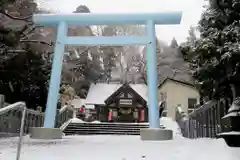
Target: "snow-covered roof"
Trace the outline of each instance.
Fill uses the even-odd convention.
[[[112,84],[102,83],[98,83],[96,84],[91,84],[91,85],[88,92],[86,99],[85,104],[92,104],[105,105],[105,103],[104,101],[115,92],[123,85],[121,84]]]
[[[96,84],[91,84],[90,88],[88,92],[88,94],[86,98],[85,104],[92,104],[105,105],[105,100],[115,92],[123,85],[121,84],[112,84],[102,83],[98,83]],[[130,87],[140,95],[143,99],[147,101],[147,86],[144,84],[130,84]]]
[[[147,85],[143,84],[130,84],[130,87],[137,93],[147,102],[148,102],[148,91],[147,93],[148,90]]]

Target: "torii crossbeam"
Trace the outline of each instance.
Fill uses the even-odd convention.
[[[182,13],[180,12],[165,12],[163,13],[151,13],[107,14],[78,13],[70,14],[36,14],[33,16],[33,20],[37,25],[48,26],[53,26],[57,27],[57,38],[54,53],[50,83],[49,89],[46,109],[45,113],[44,128],[52,129],[54,128],[56,113],[57,106],[57,102],[59,94],[60,83],[63,59],[65,45],[92,46],[98,45],[102,46],[121,45],[147,45],[147,63],[148,97],[149,122],[150,128],[155,129],[160,128],[159,114],[158,109],[158,87],[157,76],[156,53],[156,40],[155,25],[169,25],[180,24]],[[109,24],[135,24],[146,25],[146,34],[143,36],[131,36],[97,37],[91,36],[93,37],[71,37],[67,36],[68,25],[82,26],[95,25],[107,25]],[[49,138],[50,136],[45,136],[45,138]]]

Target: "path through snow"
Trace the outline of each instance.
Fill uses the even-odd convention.
[[[21,160],[80,160],[78,159],[87,160],[141,160],[143,156],[147,160],[185,160],[189,159],[200,160],[215,160],[213,159],[222,160],[239,160],[240,156],[237,151],[237,149],[227,147],[223,140],[200,139],[198,140],[190,140],[182,138],[176,138],[172,141],[152,142],[145,142],[141,141],[139,136],[70,136],[60,140],[49,141],[37,140],[33,140],[26,137],[24,139],[24,143],[21,156]],[[16,152],[16,139],[11,138],[6,140],[1,140],[0,155],[0,160],[15,160]]]
[[[173,122],[168,119],[162,119],[162,123],[166,125],[169,128],[173,129],[175,133],[174,140],[157,142],[147,142],[141,141],[139,136],[67,136],[61,140],[33,140],[28,137],[24,137],[24,142],[21,156],[21,160],[80,160],[78,159],[87,160],[144,160],[186,160],[190,159],[199,160],[240,160],[240,155],[237,148],[229,148],[222,139],[217,140],[215,139],[204,139],[192,140],[186,139],[180,136],[178,128],[175,122]],[[15,160],[17,142],[18,138],[11,138],[7,139],[0,139],[0,160]]]

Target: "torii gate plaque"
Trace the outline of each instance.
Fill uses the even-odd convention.
[[[52,138],[61,138],[60,131],[54,127],[56,114],[57,104],[59,93],[61,74],[65,45],[82,46],[94,46],[98,45],[103,46],[132,45],[147,45],[147,53],[148,97],[149,123],[150,129],[141,131],[141,136],[143,140],[150,139],[148,140],[167,139],[160,136],[164,134],[157,131],[160,127],[158,107],[158,88],[157,77],[156,54],[156,40],[155,25],[158,24],[164,25],[175,24],[180,24],[182,13],[180,12],[172,12],[164,13],[148,13],[112,14],[95,14],[89,13],[85,14],[81,13],[67,14],[37,14],[33,16],[33,21],[38,25],[57,27],[57,38],[54,53],[50,83],[44,122],[44,128],[32,128],[32,137],[49,139]],[[135,24],[146,25],[146,34],[143,36],[117,36],[111,37],[107,36],[89,37],[71,37],[67,36],[68,25],[84,26],[91,25],[106,25],[108,24]]]

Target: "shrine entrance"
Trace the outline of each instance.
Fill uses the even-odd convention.
[[[160,128],[159,114],[158,109],[158,87],[157,76],[156,53],[156,42],[155,25],[158,24],[164,25],[175,24],[180,24],[181,18],[181,12],[170,12],[168,13],[147,13],[115,14],[85,14],[81,13],[67,14],[37,14],[33,16],[33,20],[36,25],[49,26],[53,27],[57,27],[57,38],[55,46],[50,83],[47,102],[44,123],[44,128],[50,129],[54,127],[57,107],[57,103],[59,92],[61,75],[64,51],[65,45],[76,46],[94,46],[98,45],[103,46],[135,45],[147,45],[147,59],[148,91],[148,102],[149,124],[150,128]],[[146,26],[146,32],[144,36],[125,36],[103,37],[99,36],[95,37],[75,37],[67,36],[68,25],[82,26],[97,25],[106,25],[108,24],[138,24]]]
[[[147,99],[146,97],[142,97],[141,95],[145,95],[147,92],[147,86],[144,84],[122,84],[122,86],[105,100],[105,106],[100,107],[103,108],[107,110],[108,118],[107,122],[112,122],[131,123],[135,123],[148,122],[147,114],[146,114],[148,110],[147,103]],[[141,90],[136,89],[141,87]]]
[[[124,108],[122,107],[118,109],[118,121],[121,122],[127,123],[130,122],[134,122],[134,117],[133,113],[134,113],[132,108],[130,107],[128,107]]]

